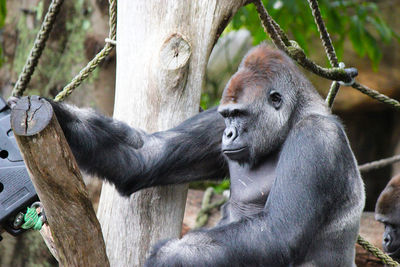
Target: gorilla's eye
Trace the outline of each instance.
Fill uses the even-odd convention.
[[[274,107],[277,109],[281,106],[282,100],[281,96],[278,92],[274,91],[271,91],[270,94],[270,99]]]

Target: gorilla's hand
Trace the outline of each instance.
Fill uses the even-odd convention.
[[[163,266],[174,267],[182,266],[189,267],[224,266],[224,258],[226,263],[227,257],[226,248],[220,246],[217,241],[212,238],[206,231],[202,230],[200,231],[190,232],[181,239],[172,239],[163,241],[154,246],[150,255],[145,264],[146,267],[165,267]]]

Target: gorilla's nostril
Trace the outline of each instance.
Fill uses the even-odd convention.
[[[392,241],[392,239],[390,235],[386,235],[388,236],[385,236],[383,240],[385,246],[386,244],[386,246],[390,245],[391,241]]]
[[[231,138],[233,134],[231,130],[227,135],[228,138]]]

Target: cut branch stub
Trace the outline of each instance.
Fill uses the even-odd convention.
[[[168,102],[180,97],[185,88],[187,80],[189,65],[191,54],[191,46],[184,36],[178,33],[173,33],[166,38],[161,47],[159,54],[159,58],[160,68],[156,70],[155,76],[157,77],[158,83],[158,87],[167,95],[166,100]],[[161,104],[166,105],[166,102]]]
[[[162,68],[169,70],[175,70],[183,67],[187,64],[189,59],[191,55],[191,46],[180,33],[174,33],[167,38],[163,44],[161,48],[159,57]]]
[[[51,105],[44,99],[37,96],[30,97],[26,96],[19,100],[13,110],[11,118],[11,123],[14,133],[21,136],[31,136],[36,134],[42,131],[49,123],[52,117],[53,113]]]

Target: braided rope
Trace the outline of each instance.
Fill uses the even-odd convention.
[[[311,8],[314,19],[319,31],[321,39],[327,55],[332,66],[333,67],[338,67],[338,60],[329,34],[327,30],[321,15],[317,0],[308,0],[309,4]]]
[[[397,109],[400,109],[400,102],[385,95],[380,93],[377,91],[369,88],[363,85],[358,83],[359,82],[354,82],[352,85],[352,87],[369,96],[383,103],[388,104]]]
[[[364,164],[359,166],[359,170],[362,172],[366,172],[372,170],[378,169],[392,164],[398,162],[400,162],[400,155],[395,155],[395,156],[388,158],[379,160]]]
[[[340,83],[336,81],[333,81],[331,84],[331,86],[326,98],[325,101],[330,108],[332,107],[334,100],[340,88]]]
[[[73,92],[73,90],[79,86],[89,75],[90,73],[94,71],[97,67],[110,53],[114,47],[116,34],[116,20],[117,4],[116,0],[109,0],[109,23],[110,29],[109,34],[109,38],[106,39],[106,43],[102,50],[80,71],[78,75],[73,78],[70,83],[65,86],[60,93],[58,93],[54,100],[58,102],[58,101],[62,101]]]
[[[308,0],[313,16],[319,32],[320,33],[320,37],[331,65],[333,67],[338,67],[339,65],[335,50],[333,45],[331,39],[324,22],[321,15],[317,0]],[[330,108],[332,107],[334,100],[340,88],[340,84],[336,81],[333,81],[325,101]]]
[[[390,266],[400,266],[400,264],[394,260],[389,256],[376,247],[359,235],[357,239],[357,243],[362,247],[380,260],[385,264],[386,264]]]
[[[287,47],[284,42],[281,38],[280,35],[276,29],[274,25],[277,25],[277,22],[273,23],[273,20],[264,6],[261,0],[257,0],[255,1],[254,2],[254,6],[255,5],[265,31],[269,34],[271,38],[274,42],[276,46],[287,53],[288,53]],[[283,32],[282,30],[279,31]]]
[[[40,29],[37,35],[32,48],[25,64],[12,91],[12,96],[18,97],[22,95],[26,89],[29,83],[37,65],[40,57],[44,49],[49,36],[52,29],[57,15],[64,0],[53,0],[50,5],[42,24]]]
[[[287,47],[292,45],[291,44],[290,41],[287,35],[286,34],[277,22],[271,17],[271,22],[275,29],[275,30],[279,35],[283,42]]]

